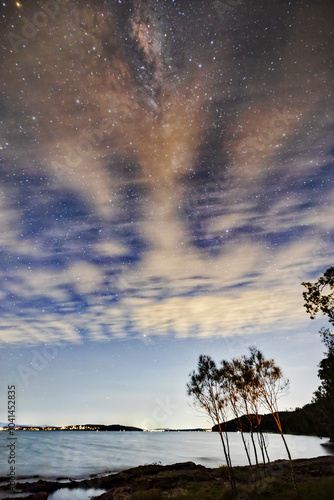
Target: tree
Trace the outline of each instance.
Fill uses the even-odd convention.
[[[258,397],[264,408],[266,408],[273,416],[282,439],[290,462],[291,470],[291,477],[297,496],[299,496],[299,494],[296,482],[291,454],[284,435],[279,415],[278,402],[279,398],[288,392],[289,384],[289,380],[284,378],[281,368],[276,365],[274,359],[266,360],[262,352],[254,347],[250,347],[250,356],[249,361],[254,368],[257,385]]]
[[[234,414],[237,427],[241,434],[249,465],[252,465],[250,455],[244,433],[245,427],[249,433],[253,449],[257,473],[261,481],[261,477],[259,465],[258,454],[254,437],[254,433],[256,432],[262,455],[264,466],[269,458],[265,448],[266,444],[262,434],[258,432],[262,417],[259,412],[259,402],[258,381],[252,364],[247,356],[241,356],[241,358],[233,358],[231,362],[224,360],[221,362],[223,372],[225,375],[224,379],[229,397],[229,403],[233,414]],[[248,422],[245,426],[245,420]]]
[[[239,360],[233,359],[231,363],[225,360],[221,361],[222,367],[220,370],[220,381],[224,386],[224,390],[227,392],[228,396],[229,405],[235,418],[236,425],[238,430],[241,434],[241,436],[247,457],[248,462],[251,467],[252,465],[251,460],[247,443],[246,442],[243,430],[243,426],[241,418],[243,414],[241,407],[240,395],[239,388],[240,384],[239,365]]]
[[[268,453],[267,452],[267,444],[260,427],[262,416],[260,413],[261,395],[261,388],[259,376],[256,372],[252,356],[252,348],[250,347],[249,349],[251,353],[250,357],[244,356],[239,360],[240,372],[239,382],[241,398],[243,402],[244,412],[248,420],[251,438],[253,445],[256,463],[258,463],[255,443],[254,440],[254,430],[257,434],[258,442],[260,447],[264,466],[265,466],[266,462],[270,462]]]
[[[226,422],[227,418],[228,402],[227,394],[224,389],[224,384],[221,384],[221,378],[222,374],[218,373],[217,366],[210,356],[200,355],[198,363],[198,371],[190,373],[190,381],[187,385],[187,391],[188,395],[193,397],[196,406],[204,410],[211,419],[213,423],[218,425],[221,440],[228,469],[230,483],[235,493],[235,481],[232,466],[227,432],[223,432],[220,422]]]
[[[250,347],[251,354],[249,360],[249,362],[254,366],[255,374],[255,378],[257,385],[258,397],[264,407],[272,414],[282,438],[290,461],[291,459],[291,455],[283,433],[283,431],[279,415],[278,401],[281,396],[287,394],[289,387],[289,380],[285,379],[281,370],[275,363],[274,359],[266,360],[262,352],[254,347]]]
[[[328,329],[321,329],[319,332],[322,338],[322,342],[327,346],[327,352],[324,358],[319,364],[318,376],[321,380],[321,384],[314,394],[313,402],[318,404],[319,410],[329,434],[330,442],[334,442],[334,362],[334,334]]]
[[[311,319],[314,319],[319,310],[325,315],[327,315],[331,324],[334,324],[334,267],[329,267],[324,273],[315,283],[307,282],[303,282],[302,285],[308,290],[302,293],[305,301],[304,306],[311,317]]]
[[[322,383],[314,394],[313,402],[318,403],[323,418],[326,424],[331,442],[334,442],[334,341],[334,333],[329,329],[322,328],[319,333],[322,341],[326,347],[325,358],[320,362],[319,366],[318,375]],[[304,306],[312,319],[314,319],[319,311],[328,317],[330,324],[334,325],[334,267],[330,267],[324,273],[315,283],[307,282],[301,284],[308,290],[303,293],[305,302]]]
[[[290,452],[283,433],[278,410],[278,400],[280,396],[286,393],[289,383],[283,376],[281,369],[276,365],[273,359],[266,360],[260,350],[250,347],[250,356],[243,356],[239,359],[233,359],[231,363],[224,360],[220,362],[222,366],[219,370],[211,357],[200,355],[198,363],[198,371],[190,373],[190,381],[187,385],[188,395],[193,396],[196,406],[205,411],[217,427],[220,435],[229,472],[229,477],[234,493],[236,492],[235,483],[231,461],[226,422],[230,409],[235,416],[237,425],[242,429],[242,411],[247,419],[255,455],[259,478],[261,479],[254,436],[254,430],[259,426],[261,419],[259,412],[260,405],[264,407],[273,415],[282,438],[290,460],[293,483],[297,492]],[[264,463],[266,447],[264,440],[259,439]],[[243,440],[249,463],[251,462],[247,446],[242,433]]]

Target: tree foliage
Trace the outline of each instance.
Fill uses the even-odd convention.
[[[197,372],[193,371],[190,375],[190,381],[187,386],[188,394],[194,398],[195,405],[204,411],[218,427],[224,449],[225,456],[228,467],[232,467],[227,433],[224,426],[229,414],[233,415],[238,423],[248,460],[251,466],[250,452],[243,434],[243,427],[244,417],[248,420],[247,430],[250,434],[255,459],[259,476],[258,458],[254,434],[261,421],[260,409],[265,408],[272,414],[284,442],[290,461],[291,456],[284,437],[278,411],[278,398],[287,392],[289,382],[283,376],[282,371],[275,363],[274,359],[266,359],[259,349],[251,347],[249,356],[243,356],[239,358],[234,358],[231,362],[223,360],[219,369],[210,356],[199,356]],[[257,438],[262,453],[263,463],[269,462],[266,443],[261,433]],[[230,479],[233,486],[234,479],[231,473]]]
[[[334,442],[334,334],[328,329],[323,329],[319,332],[322,337],[322,342],[328,347],[324,357],[319,364],[318,376],[322,382],[319,387],[315,392],[313,401],[318,403],[320,413],[328,430],[329,437],[331,442]]]
[[[226,385],[223,379],[223,374],[219,372],[215,363],[210,356],[205,355],[201,355],[198,361],[197,372],[193,371],[190,375],[190,381],[187,385],[187,391],[188,395],[193,397],[195,404],[199,409],[204,410],[214,423],[218,425],[226,462],[229,470],[229,480],[234,491],[235,489],[235,481],[232,466],[229,445],[228,437],[227,433],[222,430],[221,423],[226,421],[228,406],[228,395],[226,391]]]
[[[313,320],[319,311],[328,316],[330,323],[334,324],[334,267],[329,267],[324,273],[315,283],[307,282],[303,282],[302,285],[308,290],[303,293],[303,295],[305,302],[304,306]]]
[[[334,341],[334,332],[327,328],[322,328],[319,333],[324,344],[327,350],[324,358],[319,365],[318,375],[322,383],[315,392],[313,401],[317,403],[320,410],[321,416],[327,426],[330,439],[334,443]],[[328,317],[329,322],[334,326],[334,267],[330,267],[324,273],[315,283],[303,282],[302,285],[308,290],[303,293],[305,301],[304,306],[313,320],[319,311]]]

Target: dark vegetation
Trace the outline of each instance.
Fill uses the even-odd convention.
[[[330,441],[334,443],[334,333],[328,328],[322,328],[319,333],[326,348],[325,356],[319,365],[318,375],[322,383],[314,394],[313,400],[319,410],[318,415],[324,423],[327,429]],[[327,316],[330,324],[334,326],[334,267],[330,267],[315,283],[305,282],[301,284],[307,289],[303,294],[305,301],[305,308],[313,320],[319,311]]]
[[[143,429],[131,426],[127,426],[116,424],[109,425],[91,424],[85,424],[85,427],[102,431],[136,431],[134,432],[142,431]]]
[[[284,436],[278,408],[278,399],[287,392],[289,381],[284,378],[281,370],[275,363],[274,359],[266,359],[262,353],[254,347],[250,347],[248,356],[234,358],[230,361],[222,360],[219,368],[210,356],[199,356],[197,371],[193,371],[190,375],[190,380],[187,386],[188,395],[193,397],[195,407],[207,414],[216,426],[220,437],[227,466],[229,482],[232,489],[234,498],[236,498],[238,489],[234,470],[232,466],[228,432],[228,415],[234,415],[234,422],[240,434],[249,465],[254,467],[257,477],[260,483],[267,475],[271,476],[270,460],[267,449],[268,443],[260,427],[262,419],[261,408],[269,411],[278,431],[282,438],[291,465],[291,477],[297,496],[298,492],[290,451]],[[254,463],[251,459],[251,450],[254,455]],[[262,471],[260,464],[261,460],[263,464]]]
[[[286,434],[305,435],[324,437],[328,437],[329,435],[327,426],[323,419],[319,418],[320,413],[319,404],[317,403],[310,403],[301,408],[297,408],[293,411],[280,411],[279,416],[283,429]],[[242,427],[245,432],[250,432],[249,417],[243,416],[238,419],[233,419],[221,424],[224,431],[233,432],[238,431],[239,424],[238,420],[241,420]],[[278,432],[276,424],[271,414],[261,415],[261,420],[258,427],[258,430],[264,433],[276,433]],[[212,426],[212,431],[218,432],[218,425]]]
[[[228,431],[239,431],[250,467],[254,466],[260,484],[267,476],[272,477],[272,470],[267,450],[268,445],[263,433],[278,431],[283,440],[291,468],[291,477],[296,496],[302,498],[298,488],[292,458],[283,431],[299,434],[329,435],[330,442],[334,442],[334,333],[329,329],[323,329],[319,333],[326,348],[325,357],[320,363],[318,373],[321,383],[313,398],[312,403],[292,412],[278,412],[278,400],[288,389],[289,381],[284,378],[281,370],[275,363],[274,359],[266,359],[260,350],[250,346],[250,354],[230,361],[222,360],[219,368],[211,357],[202,355],[199,357],[197,369],[190,374],[190,380],[187,386],[188,395],[192,397],[196,407],[208,415],[214,424],[213,430],[219,433],[227,466],[229,482],[233,493],[233,497],[237,498],[238,488],[234,470],[232,466],[228,435]],[[305,282],[301,284],[308,290],[303,293],[306,309],[313,320],[319,311],[328,317],[330,324],[334,325],[334,267],[330,267],[315,283]],[[251,460],[251,449],[253,453],[255,465]],[[263,408],[270,414],[263,415]]]

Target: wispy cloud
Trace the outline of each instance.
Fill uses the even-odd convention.
[[[227,336],[242,333],[281,331],[302,328],[304,323],[300,283],[332,264],[333,214],[331,133],[333,120],[330,90],[333,74],[328,50],[330,25],[325,9],[308,7],[294,13],[283,12],[276,28],[282,35],[280,43],[269,34],[267,12],[262,10],[257,27],[262,43],[247,40],[247,36],[217,29],[217,16],[212,16],[213,7],[180,7],[159,5],[152,11],[138,3],[131,14],[123,4],[77,6],[71,3],[65,8],[74,14],[61,20],[56,16],[49,16],[47,29],[42,30],[5,63],[8,79],[4,111],[3,166],[0,175],[4,187],[0,200],[1,307],[3,322],[0,332],[1,343],[76,342],[86,338],[98,341],[156,335],[183,337]],[[321,26],[322,36],[303,38],[310,15],[316,26]],[[230,2],[229,17],[238,9],[248,10],[246,3]],[[245,26],[258,14],[250,12],[239,20]],[[201,16],[210,14],[207,30],[201,30]],[[3,51],[10,56],[10,43]],[[198,44],[191,43],[196,33]]]

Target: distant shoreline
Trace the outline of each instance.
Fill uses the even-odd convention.
[[[35,427],[25,426],[19,426],[14,428],[15,432],[24,432],[28,431],[33,432],[51,432],[49,431],[58,432],[135,432],[164,433],[197,432],[218,433],[218,426],[215,426],[211,429],[198,428],[190,429],[144,429],[112,425],[110,426],[104,425],[91,426],[93,427],[85,426],[54,427],[48,426],[43,427],[33,426]],[[329,436],[325,434],[321,436],[315,433],[305,433],[288,430],[284,432],[284,435],[305,436],[316,437],[320,439],[329,438]],[[263,434],[274,434],[278,436],[279,432],[276,428],[271,429],[255,429],[255,433],[260,430]],[[230,426],[222,430],[231,433],[238,433],[241,431],[235,427]],[[10,428],[0,427],[0,432],[8,432]],[[334,442],[328,441],[328,446],[334,445]],[[249,429],[244,429],[245,434],[249,433]]]
[[[15,427],[14,431],[40,431],[75,432],[103,431],[118,432],[153,432],[157,433],[162,432],[212,432],[212,429],[204,429],[200,428],[188,429],[144,429],[133,427],[124,426],[118,425],[96,425],[92,426],[86,425],[81,426],[80,425],[76,426],[57,427],[49,426],[19,426]],[[10,430],[8,427],[0,427],[0,432],[6,432]]]
[[[279,415],[283,430],[285,435],[301,435],[319,437],[329,437],[328,430],[317,417],[318,415],[317,405],[313,402],[302,407],[291,411],[280,411]],[[77,424],[62,426],[38,425],[20,425],[16,424],[15,429],[17,431],[27,430],[34,431],[104,431],[151,432],[217,432],[219,426],[215,425],[211,428],[193,428],[189,429],[181,428],[161,428],[143,429],[135,426],[131,426],[120,424],[97,424],[87,423],[85,424]],[[241,427],[245,433],[249,430],[249,416],[244,415],[236,419],[232,419],[220,424],[222,429],[229,432],[239,432]],[[278,432],[277,426],[271,414],[260,415],[260,424],[255,427],[254,431],[277,434]],[[0,421],[0,432],[3,430],[8,430],[8,424]]]

